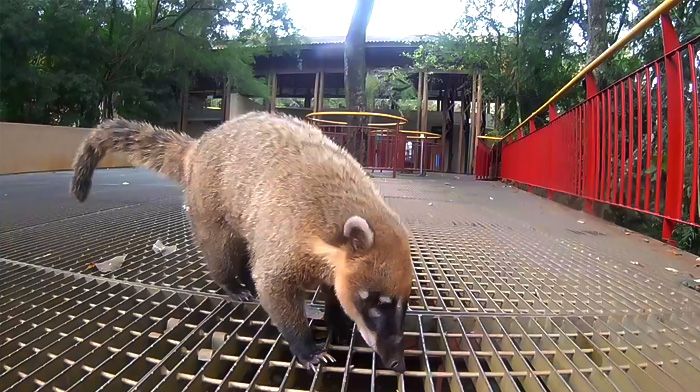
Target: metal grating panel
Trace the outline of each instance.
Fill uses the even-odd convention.
[[[192,240],[180,196],[172,190],[141,196],[150,200],[57,220],[58,212],[48,215],[45,222],[12,227],[0,235],[0,259],[0,387],[10,390],[146,390],[431,391],[683,391],[700,382],[700,294],[679,285],[679,276],[662,268],[684,258],[669,253],[660,258],[654,250],[629,247],[626,235],[614,236],[610,224],[586,228],[605,235],[581,238],[574,220],[563,223],[552,220],[563,213],[546,209],[543,224],[530,219],[534,208],[522,211],[507,206],[515,200],[538,208],[551,203],[517,194],[506,188],[452,179],[421,179],[377,180],[382,192],[408,223],[412,232],[412,252],[416,273],[406,331],[406,374],[398,375],[385,369],[357,333],[348,346],[327,346],[337,361],[314,375],[300,368],[261,307],[254,303],[230,303],[206,276],[206,269]],[[85,269],[86,263],[128,253],[126,265],[110,275]],[[322,295],[309,292],[311,324],[320,340],[326,336],[323,321],[318,319]],[[179,245],[176,254],[157,257],[150,248],[156,239]],[[111,171],[101,176],[133,175],[133,171]],[[628,264],[631,258],[641,261],[641,267]],[[508,203],[495,205],[494,201],[511,198]]]

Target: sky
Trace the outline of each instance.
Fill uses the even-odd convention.
[[[367,31],[368,37],[403,37],[416,35],[435,34],[445,31],[449,31],[464,13],[463,0],[375,0],[373,11]],[[345,36],[354,10],[355,0],[277,0],[278,3],[286,3],[289,13],[302,35],[310,37],[320,37]]]

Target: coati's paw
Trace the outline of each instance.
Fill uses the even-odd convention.
[[[306,359],[297,357],[298,360],[304,368],[318,372],[322,363],[325,364],[334,363],[336,362],[335,358],[325,351],[320,351],[310,356]]]
[[[251,302],[257,300],[256,296],[252,294],[249,290],[246,289],[241,286],[235,287],[229,286],[227,287],[222,287],[226,293],[233,301],[242,302]]]
[[[244,302],[251,302],[256,300],[256,298],[250,291],[246,290],[241,290],[241,291],[237,293],[232,293],[228,295],[235,301]]]

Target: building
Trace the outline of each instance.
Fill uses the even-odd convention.
[[[309,38],[306,43],[280,54],[256,58],[255,71],[257,76],[266,79],[270,91],[268,101],[258,97],[246,97],[230,91],[225,84],[206,77],[200,77],[189,92],[181,98],[182,108],[177,119],[172,121],[181,129],[195,136],[229,119],[253,110],[273,110],[301,117],[314,111],[341,110],[344,104],[344,37]],[[482,106],[477,100],[477,84],[473,83],[474,75],[459,71],[432,71],[424,72],[412,69],[412,60],[406,55],[418,48],[419,40],[416,36],[403,39],[387,39],[368,37],[366,48],[367,71],[402,69],[409,72],[409,80],[417,91],[416,110],[402,111],[388,107],[380,110],[385,113],[400,115],[409,120],[404,129],[431,131],[442,135],[437,148],[440,157],[434,170],[462,173],[470,171],[474,148],[474,132],[469,125],[483,129],[486,122],[484,117],[473,123],[469,121],[471,108]],[[386,98],[378,95],[379,100]]]

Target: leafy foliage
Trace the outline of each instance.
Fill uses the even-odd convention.
[[[380,110],[389,111],[397,110],[402,116],[405,111],[414,111],[418,109],[417,93],[415,88],[410,80],[406,71],[396,68],[388,70],[375,70],[367,75],[366,88],[367,106],[370,111]]]
[[[198,75],[205,74],[221,81],[227,80],[235,92],[263,97],[266,93],[265,84],[255,78],[252,69],[254,56],[267,50],[271,45],[295,40],[296,32],[284,8],[269,0],[6,0],[0,10],[0,120],[68,125],[92,126],[102,118],[112,116],[115,110],[122,115],[159,122],[163,114],[177,106],[180,93]]]

